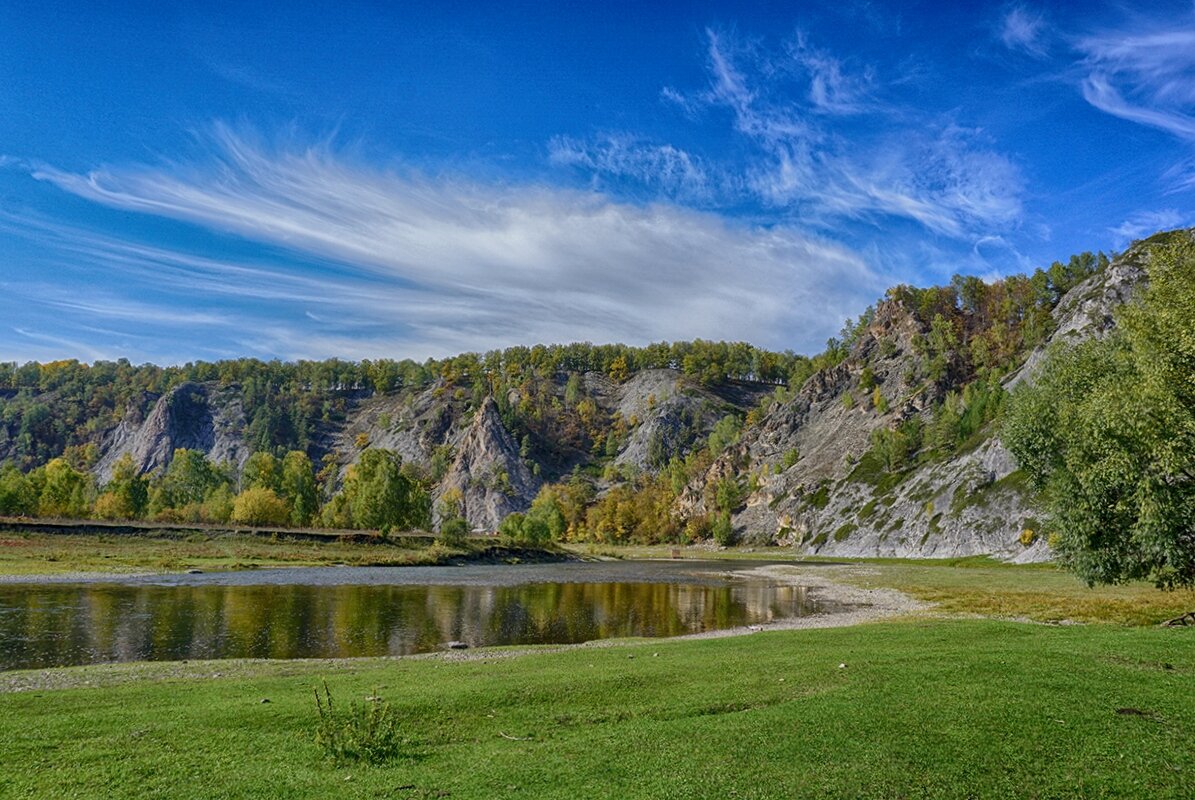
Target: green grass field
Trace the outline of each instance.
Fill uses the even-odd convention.
[[[770,632],[728,639],[641,642],[465,661],[426,659],[188,665],[189,676],[179,678],[174,665],[145,665],[113,669],[114,685],[105,685],[105,667],[81,671],[92,686],[0,694],[0,795],[8,797],[451,797],[460,798],[1096,797],[1189,798],[1195,781],[1195,631],[1105,626],[1049,626],[977,620],[932,620],[810,631]],[[316,714],[311,690],[325,678],[340,703],[377,692],[397,708],[409,743],[405,755],[383,766],[334,766],[312,742]]]

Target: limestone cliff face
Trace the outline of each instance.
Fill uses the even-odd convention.
[[[682,491],[673,510],[680,518],[710,513],[714,486],[722,480],[737,479],[749,493],[732,518],[736,531],[745,543],[782,542],[802,552],[829,555],[943,557],[986,553],[1020,561],[1048,558],[1044,544],[1025,533],[1038,525],[1013,459],[996,436],[945,461],[924,465],[893,482],[859,468],[874,431],[918,417],[928,421],[932,409],[948,392],[960,389],[959,364],[947,364],[942,379],[927,383],[916,366],[922,357],[916,346],[929,331],[899,303],[884,301],[843,362],[816,373],[783,403],[772,399],[762,418]],[[597,372],[535,377],[501,398],[505,415],[519,419],[518,438],[508,429],[494,399],[474,397],[472,388],[440,382],[420,389],[375,396],[355,389],[336,396],[306,435],[313,460],[331,455],[344,471],[368,447],[392,449],[434,480],[433,499],[458,488],[470,527],[492,531],[508,513],[526,510],[545,480],[562,480],[577,468],[591,476],[599,495],[630,472],[655,470],[669,458],[703,445],[713,426],[727,413],[741,417],[772,397],[775,387],[747,382],[707,387],[671,369],[642,370],[620,384]],[[118,459],[128,453],[143,473],[165,469],[177,448],[191,448],[240,469],[250,453],[240,388],[212,383],[183,384],[162,395],[143,393],[130,402],[119,423],[94,437],[101,454],[94,471],[102,484]],[[1004,382],[1007,389],[1034,378],[1050,345],[1105,333],[1113,327],[1115,308],[1130,300],[1144,280],[1149,249],[1136,245],[1105,269],[1068,292],[1054,310],[1055,332]],[[0,460],[12,457],[14,431],[0,427]],[[877,391],[882,400],[879,411],[870,400]]]
[[[545,479],[558,479],[576,467],[588,465],[597,457],[592,449],[572,448],[561,462],[559,449],[553,452],[555,462],[536,455],[552,449],[535,436],[554,436],[553,428],[531,435],[532,452],[523,454],[521,444],[504,424],[493,398],[476,404],[470,392],[439,382],[419,391],[382,395],[345,396],[343,417],[327,419],[310,432],[309,453],[316,462],[328,454],[340,465],[340,477],[366,448],[388,448],[436,479],[430,490],[435,500],[452,488],[461,489],[468,523],[476,529],[494,530],[507,513],[526,510]],[[653,470],[659,462],[702,443],[713,424],[728,413],[742,414],[775,388],[763,385],[700,386],[672,369],[642,371],[621,384],[597,373],[580,374],[581,398],[592,402],[605,423],[621,418],[630,428],[611,460],[640,470]],[[110,478],[115,463],[127,453],[143,473],[165,470],[177,448],[202,450],[211,460],[240,469],[252,451],[246,438],[247,424],[239,386],[191,382],[160,395],[145,392],[130,402],[120,422],[99,436],[100,457],[93,471],[101,484]],[[536,401],[564,405],[569,375],[561,374],[549,385],[550,397]],[[508,400],[514,405],[521,401],[517,394]]]
[[[893,487],[855,469],[876,427],[893,427],[914,415],[927,419],[930,407],[954,387],[950,373],[938,385],[910,385],[907,381],[914,358],[913,339],[926,331],[896,304],[882,302],[872,323],[844,362],[814,375],[789,403],[774,405],[762,421],[716,461],[711,470],[688,486],[677,501],[676,512],[683,516],[710,512],[711,485],[729,476],[753,476],[755,489],[732,517],[736,533],[747,543],[783,542],[809,554],[878,557],[952,557],[987,554],[1017,561],[1046,560],[1051,556],[1044,542],[1034,535],[1039,526],[1030,497],[1013,458],[996,435],[972,450],[940,462],[922,465]],[[1055,331],[1004,383],[1007,390],[1034,377],[1051,345],[1104,334],[1115,325],[1114,310],[1131,299],[1145,279],[1146,248],[1133,247],[1102,272],[1071,289],[1054,309]],[[889,409],[884,415],[871,408],[859,379],[865,366],[869,367]],[[796,463],[782,470],[784,454],[794,450],[800,455]]]
[[[157,398],[146,394],[130,405],[122,421],[105,436],[101,449],[102,455],[94,470],[101,482],[108,480],[116,462],[127,453],[143,473],[164,469],[169,463],[175,450],[183,448],[201,450],[217,463],[230,462],[239,469],[251,453],[244,440],[245,420],[239,394],[235,388],[218,390],[206,384],[186,383]]]
[[[473,416],[473,421],[457,442],[455,459],[440,485],[438,497],[453,489],[459,490],[463,499],[463,515],[474,530],[495,531],[505,515],[526,510],[540,488],[541,482],[531,471],[520,455],[518,445],[504,426],[493,398],[487,397]]]
[[[778,493],[802,492],[821,483],[844,478],[857,458],[869,448],[871,432],[879,427],[895,425],[907,417],[922,413],[929,399],[907,383],[905,371],[913,354],[913,338],[922,332],[916,321],[894,303],[881,303],[873,323],[857,342],[848,360],[812,375],[791,401],[773,404],[760,424],[746,431],[739,443],[722,454],[706,476],[699,476],[680,496],[677,509],[684,516],[710,512],[704,501],[710,496],[707,486],[726,477],[750,471],[773,473],[794,450],[800,458],[784,472],[783,480],[767,482]],[[749,539],[761,541],[774,534],[757,514],[735,519]],[[869,396],[877,387],[892,410],[882,414],[870,408]],[[870,368],[875,385],[870,391],[861,385],[864,367]],[[765,493],[750,501],[774,503],[776,496]],[[928,394],[934,396],[938,390],[930,386]]]
[[[616,464],[630,465],[643,472],[657,468],[675,455],[682,455],[708,433],[723,416],[736,410],[735,406],[712,392],[688,381],[672,370],[657,369],[640,372],[615,390],[611,409],[633,425],[628,439],[614,460]]]

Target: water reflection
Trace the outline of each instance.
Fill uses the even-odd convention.
[[[541,583],[512,586],[389,586],[375,585],[173,586],[99,585],[0,587],[0,669],[35,668],[114,661],[232,658],[286,658],[396,655],[432,651],[455,639],[473,646],[506,644],[569,643],[621,636],[666,636],[759,623],[817,612],[804,588],[755,583],[726,586],[624,582],[620,583]]]

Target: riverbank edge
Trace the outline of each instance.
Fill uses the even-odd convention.
[[[493,542],[480,547],[470,546],[465,550],[432,546],[425,551],[425,558],[409,563],[383,565],[387,568],[464,566],[471,565],[504,565],[546,563],[573,563],[598,559],[558,547],[523,546]],[[194,570],[123,570],[115,568],[110,570],[81,570],[53,573],[0,573],[0,585],[40,585],[115,582],[133,578],[165,577],[190,573],[196,574]],[[339,562],[313,565],[296,565],[284,563],[216,570],[200,570],[198,574],[224,572],[261,572],[279,569],[362,566],[380,566],[376,565],[351,565]]]
[[[932,606],[892,589],[866,589],[835,581],[796,566],[770,565],[748,569],[714,570],[708,574],[735,580],[765,579],[810,590],[818,601],[846,609],[765,623],[668,637],[599,639],[581,643],[531,646],[498,646],[393,656],[368,656],[355,658],[301,659],[218,659],[193,661],[123,662],[0,672],[0,695],[32,691],[50,691],[79,688],[106,688],[140,680],[210,680],[263,674],[282,674],[322,670],[350,670],[396,661],[419,660],[462,661],[493,660],[594,648],[658,646],[662,642],[689,641],[744,636],[767,631],[790,631],[845,627],[932,614]]]

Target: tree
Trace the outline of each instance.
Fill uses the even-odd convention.
[[[318,512],[319,496],[312,460],[303,451],[289,451],[283,459],[281,467],[280,486],[280,493],[290,506],[290,523],[295,526],[304,527],[310,524]]]
[[[525,535],[529,543],[538,545],[563,538],[567,528],[567,523],[560,505],[552,491],[541,489],[533,501],[524,521]]]
[[[418,483],[403,474],[401,458],[393,451],[382,449],[368,449],[362,453],[359,463],[350,468],[343,491],[353,527],[375,529],[385,532],[395,529],[410,529],[428,526],[430,522],[430,502],[427,494]]]
[[[441,523],[438,540],[442,544],[451,547],[460,547],[465,543],[469,532],[468,522],[460,516],[455,516],[447,519]]]
[[[623,383],[629,378],[630,372],[627,360],[625,356],[620,355],[612,361],[607,372],[612,381],[619,383]]]
[[[720,419],[713,427],[708,438],[708,448],[711,456],[716,457],[721,454],[724,450],[738,442],[741,433],[742,423],[737,416],[728,414]]]
[[[141,475],[130,454],[126,453],[114,464],[111,478],[104,488],[104,494],[96,501],[96,516],[108,519],[137,519],[144,515],[148,504],[149,494],[148,480]]]
[[[35,516],[38,511],[38,491],[29,478],[14,465],[9,464],[0,469],[0,515],[13,516]]]
[[[199,508],[199,516],[204,522],[225,523],[230,522],[234,510],[235,502],[230,483],[225,482],[210,490]]]
[[[257,487],[270,489],[277,492],[281,489],[281,465],[278,459],[271,453],[264,451],[257,451],[250,456],[243,467],[241,479],[241,488],[245,489]]]
[[[162,477],[161,485],[167,506],[179,508],[189,504],[201,504],[209,492],[227,481],[227,477],[210,462],[202,451],[181,448],[175,450],[170,464]]]
[[[733,545],[735,537],[729,511],[722,511],[715,519],[711,527],[711,534],[716,544],[723,547]]]
[[[258,486],[254,486],[243,491],[234,499],[231,516],[232,521],[241,524],[260,526],[271,525],[285,525],[289,519],[290,509],[286,502],[275,493],[273,489]]]
[[[39,497],[39,515],[47,517],[77,518],[86,516],[89,509],[93,486],[90,476],[76,470],[63,458],[55,458],[45,465],[44,470],[45,481]]]
[[[1020,386],[1013,396],[1002,438],[1043,496],[1048,513],[1051,541],[1063,562],[1091,584],[1146,578],[1163,587],[1195,586],[1195,313],[1195,244],[1155,245],[1148,268],[1150,283],[1137,301],[1118,312],[1118,326],[1108,337],[1054,350],[1047,359],[1035,386]]]

